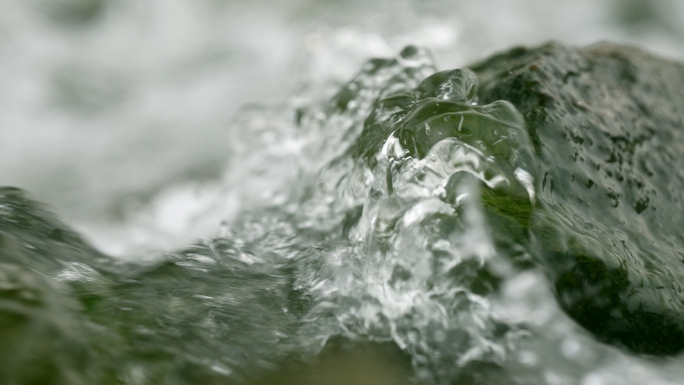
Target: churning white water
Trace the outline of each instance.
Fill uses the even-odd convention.
[[[169,246],[191,240],[215,226],[209,225],[193,230],[193,218],[208,202],[220,200],[225,212],[208,221],[213,223],[238,209],[244,196],[254,197],[255,192],[235,185],[214,199],[216,184],[232,161],[251,166],[226,150],[242,126],[240,110],[249,105],[267,106],[296,104],[309,97],[324,98],[358,71],[365,59],[395,56],[404,45],[415,44],[430,48],[440,69],[457,68],[517,44],[531,45],[554,39],[580,45],[602,40],[634,43],[670,57],[684,58],[682,17],[684,5],[677,1],[578,1],[560,4],[543,1],[353,1],[341,3],[300,0],[274,1],[231,1],[225,0],[181,1],[33,0],[0,2],[0,129],[4,138],[0,143],[0,174],[3,184],[27,188],[36,199],[46,202],[110,251],[121,251],[131,244]],[[129,226],[139,224],[141,231],[128,232]]]
[[[375,101],[396,91],[411,92],[436,71],[458,68],[516,44],[534,45],[553,38],[580,45],[606,39],[634,43],[666,56],[684,59],[684,4],[675,0],[655,2],[606,0],[559,3],[548,1],[326,1],[34,0],[18,2],[1,0],[0,13],[0,184],[23,188],[45,203],[101,250],[123,260],[154,260],[180,249],[184,259],[176,262],[194,279],[213,272],[205,286],[178,289],[179,302],[193,298],[198,308],[227,313],[246,325],[227,338],[223,333],[233,324],[209,313],[192,321],[221,341],[195,353],[173,350],[180,358],[197,354],[197,361],[230,378],[251,365],[266,370],[285,356],[308,357],[315,354],[333,337],[393,343],[410,356],[415,383],[449,384],[470,364],[492,363],[491,378],[526,384],[680,384],[684,378],[681,357],[655,360],[600,343],[560,310],[543,272],[520,268],[510,261],[530,259],[514,247],[503,257],[496,251],[478,199],[476,179],[491,187],[520,186],[531,202],[536,198],[526,139],[506,142],[513,153],[510,171],[496,155],[492,142],[481,148],[452,138],[438,142],[420,159],[403,156],[409,152],[392,135],[382,139],[382,150],[361,163],[352,150]],[[484,106],[458,90],[438,96],[509,132],[525,132],[519,114],[507,103]],[[74,263],[53,276],[60,281],[100,281],[100,275]],[[293,292],[307,292],[300,310],[268,301],[283,297],[285,280]],[[153,370],[131,362],[124,383],[143,383]],[[168,325],[181,328],[189,322],[180,312]],[[348,94],[341,109],[339,89],[345,84]],[[397,58],[378,64],[364,62],[375,57]],[[232,280],[221,289],[220,274],[229,274]],[[448,119],[470,119],[471,115],[454,112]],[[395,111],[377,119],[388,126]],[[165,297],[160,301],[172,308],[178,303]],[[428,48],[401,51],[409,44]]]

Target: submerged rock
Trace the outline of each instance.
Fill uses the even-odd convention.
[[[656,57],[634,48],[604,43],[579,50],[554,43],[533,49],[517,48],[472,66],[481,82],[479,97],[484,104],[503,99],[511,102],[524,116],[539,164],[537,184],[538,207],[535,211],[531,228],[539,259],[554,280],[558,299],[570,316],[602,340],[624,346],[637,352],[660,355],[681,352],[684,348],[684,236],[683,232],[684,172],[679,164],[684,147],[684,65]]]

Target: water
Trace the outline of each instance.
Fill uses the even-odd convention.
[[[273,37],[286,30],[276,12],[250,5],[202,3],[206,8],[145,2],[164,16],[142,23],[129,16],[148,14],[125,1],[119,6],[62,1],[59,6],[2,4],[20,12],[4,13],[8,42],[23,42],[22,48],[5,44],[4,58],[20,51],[18,59],[6,61],[5,82],[18,91],[14,103],[26,110],[2,115],[26,151],[20,156],[4,150],[3,183],[22,186],[53,204],[102,250],[117,257],[107,257],[15,189],[0,189],[0,294],[0,338],[7,346],[0,355],[1,383],[123,383],[127,384],[246,383],[332,383],[333,377],[355,371],[378,376],[373,383],[411,381],[421,384],[480,383],[561,384],[680,384],[682,359],[642,356],[599,342],[560,310],[545,272],[534,265],[525,244],[516,238],[539,195],[537,167],[521,115],[506,101],[480,105],[475,97],[476,81],[470,71],[438,71],[434,56],[452,68],[513,43],[493,38],[520,27],[510,13],[531,13],[544,7],[533,2],[520,9],[499,3],[492,16],[517,25],[487,31],[468,17],[482,15],[480,6],[460,5],[445,14],[416,13],[445,5],[403,3],[395,10],[400,26],[369,27],[374,18],[361,15],[357,25],[342,27],[351,18],[352,10],[294,2],[281,6],[293,14],[308,11],[330,18],[329,30],[315,26],[304,37],[299,57],[286,59],[296,32],[261,48],[253,40],[242,53],[252,69],[220,69],[236,51],[230,28],[250,31],[247,21],[232,27],[207,15],[225,9],[270,15],[273,30],[252,35]],[[641,28],[674,56],[681,51],[674,38],[678,24],[666,28],[626,17],[613,28],[624,37]],[[509,233],[489,226],[492,207],[514,211],[521,223],[508,223]],[[132,46],[119,35],[124,25],[155,30]],[[590,18],[609,14],[607,2],[583,22],[587,40],[603,29]],[[293,90],[286,102],[275,106],[226,107],[249,99],[283,101],[285,89]],[[74,100],[44,96],[54,87],[74,88]],[[100,48],[101,39],[123,51],[126,58],[97,59],[116,48]],[[34,63],[47,56],[42,68],[23,69],[19,59]],[[433,52],[400,46],[421,39]],[[305,69],[312,75],[296,75],[289,85],[279,77]],[[40,39],[57,29],[62,31],[52,46]],[[47,150],[37,149],[51,140],[64,145]],[[550,26],[540,22],[517,38]],[[371,364],[359,367],[354,355],[366,357]],[[34,74],[54,74],[55,78],[32,80]],[[269,63],[291,60],[286,70]],[[217,78],[236,87],[216,86]],[[217,54],[203,59],[188,53]],[[568,25],[553,27],[560,36]],[[363,60],[381,54],[386,59]]]

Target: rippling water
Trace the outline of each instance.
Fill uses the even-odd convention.
[[[35,1],[20,5],[3,3],[2,29],[3,133],[17,141],[3,141],[2,184],[17,185],[50,204],[96,244],[94,248],[17,189],[0,189],[0,294],[0,338],[7,346],[0,355],[2,383],[127,384],[250,383],[328,383],[357,372],[383,383],[655,384],[681,384],[681,359],[640,356],[599,342],[560,310],[545,272],[536,266],[520,234],[538,197],[537,165],[521,114],[508,102],[478,103],[476,78],[470,70],[437,70],[460,66],[509,44],[567,37],[581,25],[575,43],[605,35],[650,43],[668,55],[682,57],[681,28],[664,9],[654,5],[644,17],[610,2],[578,2],[564,10],[580,15],[570,23],[530,20],[549,6],[528,2],[446,6],[445,2],[403,3],[383,14],[371,5],[317,5],[305,1],[267,4],[209,1],[193,6],[178,2]],[[493,225],[490,217],[497,208],[513,215]],[[315,15],[328,23],[292,28]],[[250,100],[263,103],[238,109],[238,105]],[[408,43],[420,43],[433,49],[404,47]]]

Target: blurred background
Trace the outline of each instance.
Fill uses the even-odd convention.
[[[239,209],[243,202],[215,184],[230,170],[239,169],[240,157],[231,157],[229,143],[240,131],[240,111],[251,104],[252,113],[288,103],[305,89],[318,88],[324,96],[355,73],[367,58],[394,55],[407,43],[429,47],[440,69],[460,67],[516,45],[534,45],[553,39],[581,46],[606,39],[636,45],[667,57],[684,60],[684,2],[677,0],[577,0],[570,2],[546,0],[379,0],[190,0],[0,0],[0,184],[24,188],[105,250],[113,254],[129,252],[133,244],[172,247],[217,228],[222,218]],[[221,201],[219,213],[204,226],[193,227],[191,219],[205,211],[205,200]]]

